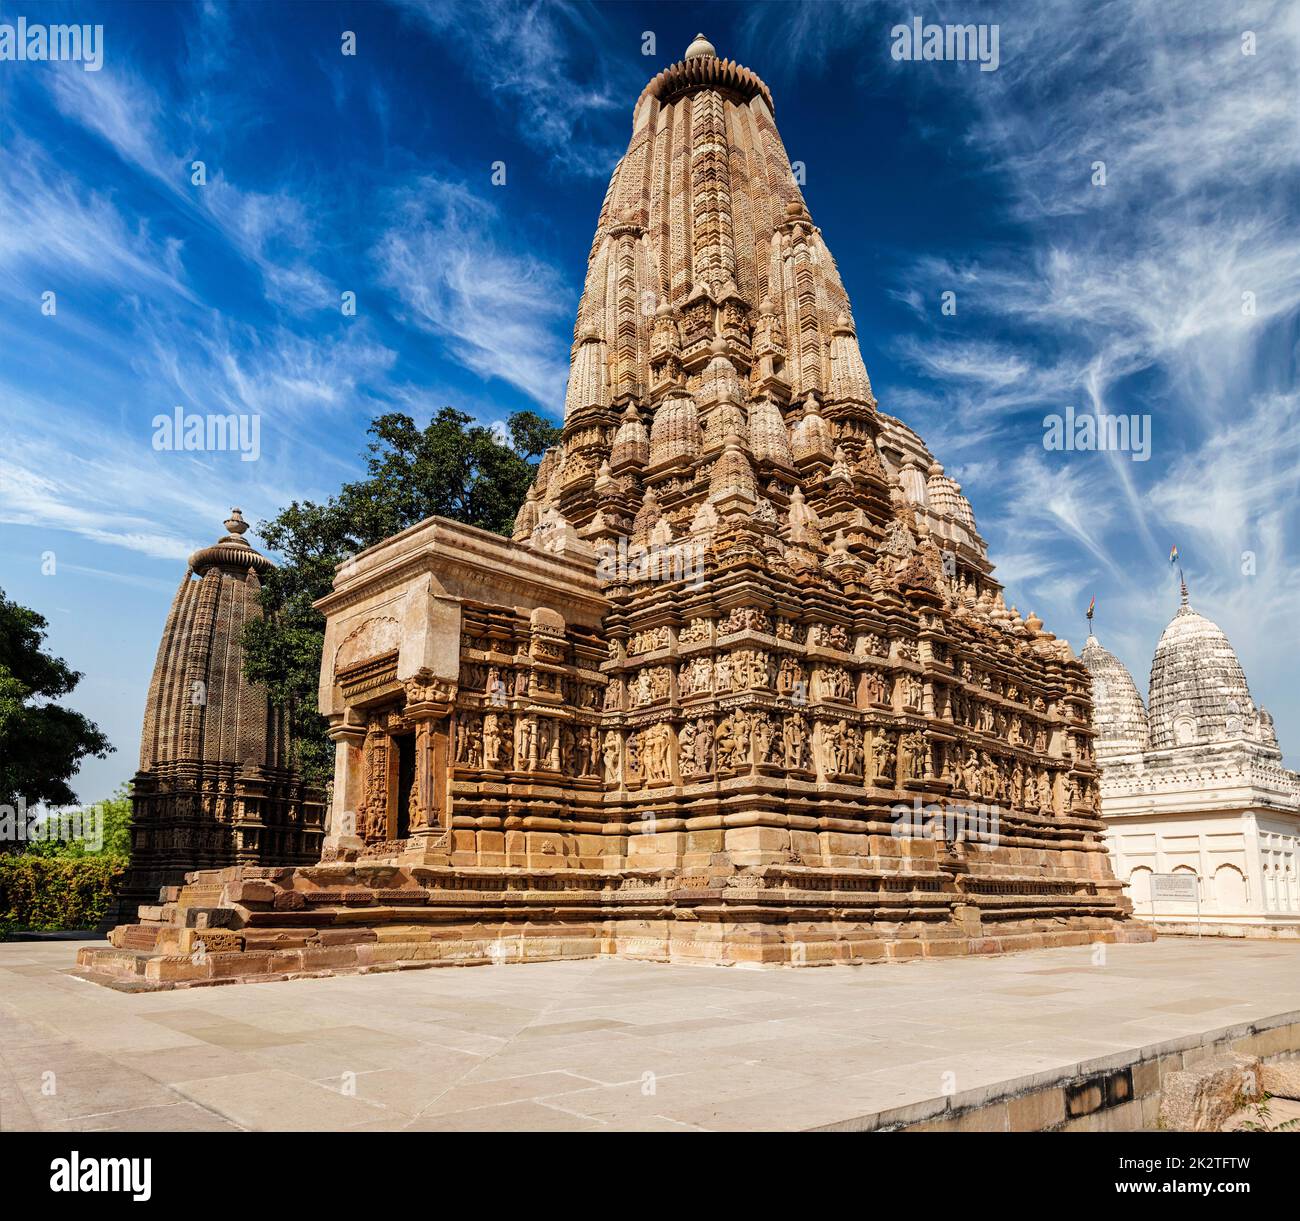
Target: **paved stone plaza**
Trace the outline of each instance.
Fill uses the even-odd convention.
[[[66,942],[0,944],[0,1008],[5,1024],[0,1124],[5,1130],[463,1129],[762,1130],[848,1125],[879,1112],[1016,1079],[1101,1070],[1128,1053],[1290,1013],[1300,1019],[1300,945],[1165,938],[1154,944],[1105,946],[1106,965],[1094,965],[1092,948],[790,972],[647,964],[607,959],[395,973],[126,995],[70,976],[74,945]]]

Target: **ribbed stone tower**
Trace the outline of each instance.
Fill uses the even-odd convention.
[[[1101,765],[1110,756],[1146,751],[1149,741],[1149,726],[1146,708],[1130,673],[1120,660],[1100,644],[1096,636],[1090,635],[1079,657],[1091,675],[1095,725],[1098,729],[1093,748]]]
[[[1150,748],[1155,749],[1212,742],[1247,736],[1276,745],[1270,717],[1256,711],[1241,664],[1222,629],[1192,609],[1184,585],[1180,607],[1160,637],[1153,658],[1149,686]]]
[[[510,541],[435,517],[347,561],[320,607],[328,618],[319,701],[338,751],[323,863],[313,869],[202,874],[194,885],[221,898],[203,918],[225,930],[202,965],[181,957],[197,935],[191,887],[130,936],[156,939],[153,958],[82,954],[87,965],[164,983],[452,962],[607,954],[690,961],[801,965],[1012,949],[1151,935],[1133,926],[1100,837],[1087,672],[1064,643],[1004,604],[968,501],[915,433],[877,407],[837,267],[794,181],[765,83],[697,37],[683,60],[655,76],[636,103],[630,147],[615,169],[601,209],[574,333],[562,439],[544,458]]]
[[[324,812],[320,795],[308,792],[289,766],[287,738],[282,716],[269,702],[265,690],[244,678],[240,637],[246,623],[260,616],[260,577],[274,566],[243,538],[248,526],[237,507],[225,523],[226,536],[192,554],[166,621],[147,698],[140,751],[140,769],[134,779],[132,858],[123,898],[124,916],[140,903],[157,903],[160,887],[181,884],[187,871],[236,864],[303,864],[319,859]]]

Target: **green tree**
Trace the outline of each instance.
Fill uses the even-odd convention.
[[[87,755],[102,759],[114,749],[99,728],[82,714],[54,702],[72,692],[83,676],[44,649],[48,624],[41,615],[10,600],[0,590],[0,804],[16,807],[21,797],[29,808],[39,803],[57,807],[76,803],[76,795],[67,782]],[[0,848],[11,850],[18,845],[7,841]]]
[[[279,566],[265,577],[262,599],[265,617],[246,626],[243,638],[246,675],[267,686],[271,699],[287,712],[297,765],[308,779],[322,784],[333,772],[333,750],[317,700],[325,619],[311,604],[331,590],[336,566],[351,555],[429,517],[438,515],[508,536],[534,476],[538,457],[558,438],[560,430],[532,412],[517,412],[507,421],[508,440],[459,411],[445,406],[422,429],[406,414],[390,412],[371,421],[365,478],[346,484],[324,504],[295,501],[258,529],[259,537],[282,558]]]
[[[130,833],[132,812],[130,782],[123,782],[112,796],[79,811],[84,826],[84,816],[93,814],[102,818],[102,843],[98,849],[82,839],[48,839],[28,845],[27,851],[38,855],[65,858],[76,858],[99,855],[124,858],[129,858],[131,845]]]

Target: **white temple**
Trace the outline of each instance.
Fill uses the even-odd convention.
[[[1300,774],[1284,768],[1271,716],[1253,702],[1241,664],[1222,629],[1189,607],[1185,585],[1181,605],[1159,640],[1152,662],[1148,703],[1145,707],[1129,671],[1091,635],[1080,657],[1092,676],[1097,760],[1101,770],[1101,807],[1117,877],[1125,882],[1137,915],[1172,933],[1204,932],[1230,936],[1299,937],[1300,929]],[[1194,874],[1199,901],[1154,897],[1151,877],[1162,874]]]

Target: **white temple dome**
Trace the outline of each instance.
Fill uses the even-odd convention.
[[[688,60],[703,57],[716,57],[717,53],[713,45],[700,32],[695,38],[686,51],[684,58]]]
[[[1259,722],[1243,670],[1235,652],[1222,629],[1189,607],[1184,592],[1182,605],[1160,637],[1152,663],[1148,705],[1151,749],[1157,749],[1259,736]]]
[[[1092,680],[1094,722],[1097,732],[1095,748],[1098,757],[1146,751],[1148,745],[1149,729],[1147,712],[1132,676],[1122,662],[1100,644],[1095,636],[1089,636],[1080,657]]]

